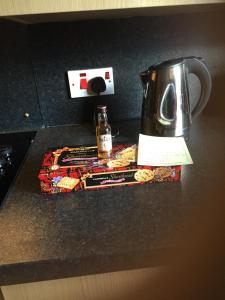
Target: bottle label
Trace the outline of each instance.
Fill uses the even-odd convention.
[[[111,151],[112,149],[112,138],[111,134],[107,134],[103,135],[100,135],[99,138],[99,151]]]

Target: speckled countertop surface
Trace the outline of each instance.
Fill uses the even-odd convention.
[[[129,187],[120,187],[112,189],[45,196],[40,193],[37,176],[43,153],[48,147],[65,145],[88,144],[95,143],[95,137],[86,126],[63,126],[44,129],[39,130],[29,151],[26,161],[2,206],[0,213],[0,285],[28,282],[114,271],[145,266],[142,260],[146,253],[151,253],[155,257],[166,247],[171,246],[169,236],[170,231],[176,227],[182,217],[204,196],[211,181],[215,179],[216,173],[219,167],[224,169],[225,137],[225,123],[223,119],[204,116],[197,119],[192,126],[189,147],[195,165],[184,167],[181,182],[175,183],[168,183],[152,184]],[[139,123],[135,121],[129,121],[118,124],[121,133],[116,142],[128,142],[137,140]]]

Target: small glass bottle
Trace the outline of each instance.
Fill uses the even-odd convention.
[[[108,123],[107,113],[107,109],[105,105],[99,105],[97,108],[97,120],[96,133],[96,137],[98,149],[98,157],[101,158],[105,159],[110,158],[112,150],[112,142],[111,127]]]

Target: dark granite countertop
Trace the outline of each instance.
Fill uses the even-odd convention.
[[[225,138],[225,120],[202,116],[195,120],[192,126],[189,147],[195,165],[183,167],[181,182],[152,184],[129,187],[120,187],[112,189],[46,196],[41,194],[37,177],[43,154],[48,147],[64,145],[89,144],[95,143],[95,137],[86,126],[63,126],[44,129],[39,130],[32,145],[25,163],[0,212],[0,285],[4,285],[99,273],[147,266],[142,260],[146,253],[151,253],[154,258],[167,247],[172,246],[168,235],[177,225],[181,219],[206,193],[210,182],[216,178],[218,168],[224,168]],[[128,121],[118,124],[121,133],[116,142],[126,142],[137,139],[139,123],[135,121]]]

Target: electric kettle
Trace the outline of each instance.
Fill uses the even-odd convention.
[[[185,57],[166,61],[152,66],[147,70],[140,74],[144,91],[142,110],[141,134],[156,136],[171,137],[183,136],[187,140],[189,136],[189,129],[193,118],[200,114],[206,105],[210,96],[212,83],[210,74],[202,59],[198,57]],[[189,93],[188,74],[193,73],[199,78],[201,86],[201,93],[198,101],[191,112]]]

